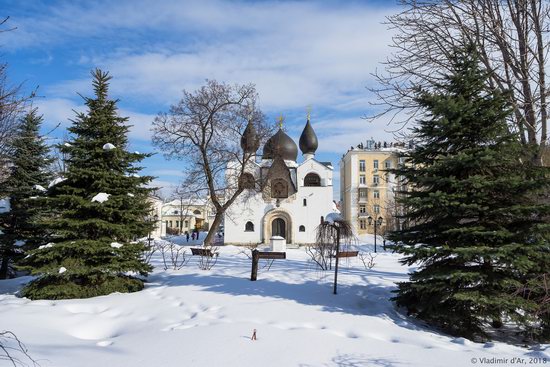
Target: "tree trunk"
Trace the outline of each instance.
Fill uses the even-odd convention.
[[[215,235],[217,230],[223,219],[224,213],[224,211],[217,210],[216,213],[214,220],[211,225],[207,235],[204,241],[204,246],[207,246],[211,244],[212,240]]]
[[[10,259],[8,255],[6,254],[3,255],[2,260],[0,267],[0,279],[7,279],[8,277],[9,261]]]

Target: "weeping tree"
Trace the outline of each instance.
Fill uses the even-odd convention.
[[[528,155],[536,165],[542,164],[548,141],[548,88],[546,80],[548,53],[550,49],[550,0],[460,0],[401,0],[402,11],[387,18],[387,24],[394,33],[392,45],[393,52],[383,65],[383,70],[375,74],[379,86],[373,88],[382,107],[381,114],[399,114],[398,122],[402,124],[422,112],[415,95],[414,86],[422,86],[425,91],[442,82],[442,76],[452,72],[453,50],[472,44],[478,49],[480,61],[489,72],[485,83],[493,90],[508,91],[506,96],[513,112],[507,117],[510,130],[517,133],[524,147],[523,154]]]
[[[179,159],[185,163],[184,171],[186,176],[183,182],[187,192],[193,195],[209,199],[215,211],[215,218],[204,241],[205,247],[211,243],[227,210],[246,189],[246,185],[242,184],[247,173],[246,168],[253,161],[260,142],[266,139],[270,130],[267,126],[264,115],[257,107],[258,96],[254,85],[230,85],[209,79],[205,85],[193,92],[184,91],[182,99],[166,112],[160,113],[153,122],[154,132],[153,141],[164,153],[167,158]],[[250,122],[259,140],[254,143],[253,149],[243,149],[240,142]],[[228,166],[232,169],[227,171]]]
[[[333,293],[337,295],[337,278],[339,261],[340,243],[350,244],[355,238],[353,232],[352,225],[338,213],[332,213],[327,216],[326,220],[322,219],[320,224],[317,228],[316,241],[315,245],[313,249],[307,249],[314,262],[318,264],[321,269],[326,270],[331,267],[332,258],[335,257],[335,276]]]

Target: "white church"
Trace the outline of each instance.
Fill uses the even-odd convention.
[[[287,244],[301,245],[314,243],[316,239],[316,229],[322,218],[336,210],[333,200],[333,165],[329,162],[321,162],[315,159],[315,153],[318,147],[318,139],[311,125],[308,113],[307,122],[299,140],[299,146],[303,156],[298,163],[298,145],[282,130],[282,119],[278,131],[264,144],[262,156],[256,155],[259,145],[255,130],[250,122],[246,128],[241,141],[243,150],[254,155],[241,178],[241,183],[247,187],[226,213],[224,220],[225,244],[241,245],[262,243],[269,244],[272,238],[285,239]],[[228,181],[232,167],[228,167]]]

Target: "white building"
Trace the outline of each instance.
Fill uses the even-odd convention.
[[[241,185],[247,187],[227,211],[224,218],[225,234],[224,243],[229,244],[250,244],[261,243],[268,244],[273,236],[285,237],[287,244],[307,244],[314,243],[316,239],[316,229],[322,218],[335,210],[333,199],[333,165],[329,162],[320,162],[315,159],[315,152],[319,143],[308,118],[299,142],[302,158],[300,163],[297,162],[298,148],[295,142],[281,129],[266,142],[261,159],[256,155],[259,145],[253,125],[249,123],[243,135],[241,145],[244,151],[255,155],[240,178]],[[227,179],[234,182],[236,175],[230,165],[227,170]]]

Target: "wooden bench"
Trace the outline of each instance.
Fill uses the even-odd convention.
[[[212,249],[195,248],[191,248],[192,254],[193,255],[202,256],[213,257],[218,255],[218,253],[214,253],[210,250]]]

